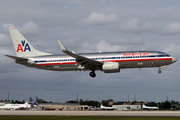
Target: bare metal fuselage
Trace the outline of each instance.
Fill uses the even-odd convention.
[[[80,54],[76,54],[96,61],[105,62],[118,62],[120,67],[120,69],[131,68],[138,68],[153,67],[157,67],[166,66],[175,62],[174,58],[167,54],[163,52],[151,51],[127,51],[123,52],[119,52],[103,53],[98,53]],[[34,57],[28,58],[31,62],[16,61],[17,63],[25,65],[29,67],[34,67],[40,69],[50,70],[59,71],[69,71],[84,70],[86,71],[91,69],[80,64],[76,62],[76,59],[70,56],[62,54],[63,55],[50,55],[46,56]],[[102,70],[101,66],[100,68],[96,68],[96,70]]]

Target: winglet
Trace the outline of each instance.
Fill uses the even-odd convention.
[[[59,39],[58,41],[62,51],[68,51],[61,41]]]

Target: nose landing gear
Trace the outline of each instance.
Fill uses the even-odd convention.
[[[161,74],[162,73],[161,69],[164,68],[166,68],[168,66],[166,65],[159,67],[159,69],[158,73]]]
[[[159,69],[158,73],[161,74],[163,72]]]

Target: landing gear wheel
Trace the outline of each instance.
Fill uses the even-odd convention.
[[[157,72],[160,74],[163,72],[160,70]]]
[[[92,78],[96,77],[96,76],[95,72],[90,72],[89,74]]]

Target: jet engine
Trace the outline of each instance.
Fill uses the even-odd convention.
[[[31,64],[35,64],[35,62],[33,60],[29,59],[28,59],[27,63]]]
[[[118,62],[104,62],[103,66],[102,67],[102,71],[104,71],[104,73],[113,73],[120,72],[120,67]]]

